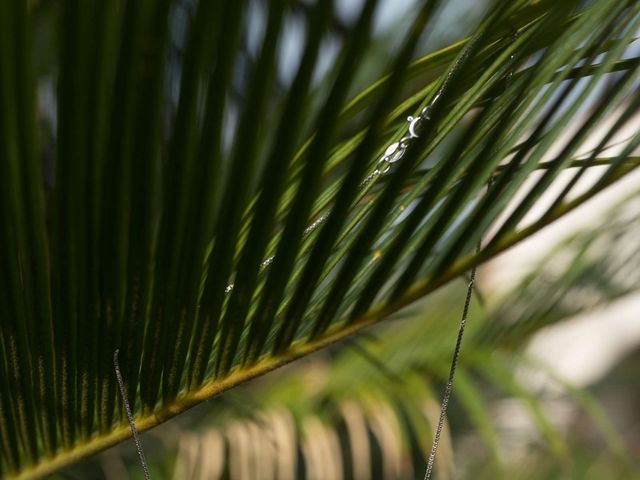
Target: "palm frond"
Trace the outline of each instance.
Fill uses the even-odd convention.
[[[368,0],[342,40],[335,65],[318,81],[314,76],[335,17],[331,0],[320,0],[304,12],[305,42],[292,82],[276,89],[283,31],[297,11],[286,0],[270,2],[263,15],[264,29],[251,27],[252,2],[94,1],[65,0],[55,9],[57,85],[54,145],[48,145],[38,134],[32,26],[39,9],[30,10],[28,2],[0,2],[0,298],[1,410],[2,473],[25,478],[43,475],[129,437],[111,363],[113,352],[120,349],[123,374],[139,430],[147,429],[224,390],[340,340],[378,322],[564,215],[637,167],[638,133],[600,170],[596,181],[584,187],[584,171],[602,164],[602,152],[638,110],[638,59],[624,56],[638,29],[640,7],[634,1],[496,2],[470,39],[410,64],[438,15],[438,2],[421,1],[384,78],[353,98],[352,85],[369,50],[377,0]],[[570,166],[576,176],[545,212],[531,222],[529,213],[556,178]],[[594,151],[579,164],[579,148],[611,114],[615,119]],[[43,186],[43,156],[55,151],[55,176],[52,187]],[[257,52],[243,55],[249,33],[259,36]],[[471,248],[490,232],[486,247],[476,256]],[[510,207],[527,178],[536,182]],[[409,113],[414,117],[407,126],[398,120]]]
[[[165,477],[244,478],[259,474],[267,478],[415,478],[423,472],[424,459],[439,412],[433,390],[447,379],[456,315],[449,306],[461,291],[450,287],[428,300],[430,316],[398,320],[393,325],[381,325],[372,335],[344,343],[329,356],[314,357],[223,397],[189,424],[179,427],[167,441],[169,450],[176,453],[175,463],[165,464]],[[595,299],[602,306],[638,290],[640,284],[616,266],[628,265],[627,271],[635,271],[640,249],[627,239],[637,234],[637,213],[632,206],[635,193],[606,212],[603,228],[586,228],[561,239],[545,258],[544,267],[533,270],[495,306],[488,309],[474,308],[472,330],[456,380],[456,424],[466,417],[483,444],[474,446],[474,458],[458,458],[456,470],[450,471],[454,453],[445,448],[439,464],[439,477],[453,478],[470,469],[503,474],[521,460],[510,458],[508,438],[490,405],[508,402],[521,405],[543,438],[541,449],[555,456],[555,463],[568,474],[578,454],[546,411],[544,396],[519,383],[512,365],[530,365],[536,371],[549,372],[569,398],[593,422],[595,430],[606,440],[607,454],[624,468],[631,463],[624,444],[588,391],[571,385],[547,367],[522,356],[521,351],[531,336],[552,324],[559,324],[593,307],[593,302],[573,302],[581,293],[584,300]],[[459,426],[453,427],[458,445],[466,429]],[[551,292],[558,292],[559,301],[549,301]],[[567,273],[562,263],[574,266]],[[499,332],[508,329],[508,336]]]

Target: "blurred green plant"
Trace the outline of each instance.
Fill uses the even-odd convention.
[[[343,39],[337,59],[321,82],[314,79],[322,46],[332,32],[333,1],[318,0],[303,17],[306,27],[302,56],[292,81],[275,92],[281,36],[292,11],[288,0],[273,0],[266,7],[263,32],[248,23],[249,1],[196,1],[186,21],[173,0],[107,1],[62,0],[53,6],[58,43],[54,55],[57,91],[52,155],[38,133],[33,19],[28,2],[0,2],[0,432],[0,469],[8,477],[40,477],[128,438],[129,434],[111,363],[116,348],[139,431],[150,428],[230,388],[343,339],[377,323],[556,220],[637,167],[637,133],[616,157],[601,158],[610,141],[638,110],[638,58],[624,58],[638,28],[640,7],[635,1],[497,1],[469,39],[412,63],[418,42],[437,16],[438,2],[420,2],[383,79],[349,101],[353,81],[370,47],[376,0],[367,0]],[[378,164],[385,150],[408,134],[399,119],[427,108],[429,116],[396,165]],[[535,221],[526,217],[561,171],[574,171],[573,181]],[[611,114],[615,120],[589,157],[577,162],[576,151]],[[260,40],[250,62],[246,61],[246,33],[258,31]],[[177,61],[169,48],[177,30],[184,33],[184,50]],[[579,181],[588,168],[604,164],[596,181],[584,188]],[[523,196],[515,196],[534,171],[543,172]],[[43,177],[43,158],[53,155],[53,178]],[[492,234],[478,254],[472,248],[493,226]],[[549,151],[560,142],[562,147],[550,158]]]

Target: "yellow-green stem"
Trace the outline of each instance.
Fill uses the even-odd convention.
[[[139,432],[144,432],[229,389],[307,355],[345,339],[378,322],[420,298],[432,292],[473,267],[491,258],[513,246],[579,206],[626,174],[637,168],[638,164],[625,164],[595,191],[590,191],[559,207],[539,221],[506,237],[490,250],[461,260],[436,280],[428,279],[419,282],[397,300],[392,303],[378,307],[351,325],[337,324],[320,339],[309,341],[302,340],[296,343],[285,353],[277,357],[268,357],[253,366],[232,372],[227,378],[206,384],[197,390],[185,393],[173,402],[161,407],[154,413],[137,418],[134,423]],[[17,480],[37,479],[73,464],[132,437],[129,426],[125,424],[104,435],[93,439],[68,451],[63,452],[10,478]]]

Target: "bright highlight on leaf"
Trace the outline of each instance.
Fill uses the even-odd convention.
[[[40,51],[40,2],[0,1],[0,473],[12,479],[42,476],[127,438],[130,433],[112,364],[113,352],[119,350],[119,365],[138,429],[144,431],[229,388],[336,342],[382,320],[554,221],[636,168],[640,133],[627,140],[619,156],[605,158],[609,144],[639,109],[639,59],[627,55],[640,27],[640,5],[633,0],[496,1],[468,39],[434,54],[422,48],[439,19],[441,1],[418,1],[405,29],[394,30],[399,45],[384,66],[384,77],[358,95],[353,92],[372,52],[377,0],[365,0],[353,21],[338,26],[333,2],[248,1],[112,0],[60,0],[48,12],[52,29],[50,61],[55,67],[54,113],[47,118],[38,96]],[[288,82],[281,75],[283,34],[292,20],[304,24],[300,60]],[[532,209],[562,171],[573,171],[573,178],[543,213],[532,219]],[[576,158],[581,146],[611,118],[597,147],[586,157]],[[327,71],[318,73],[328,42],[338,43],[338,55]],[[594,167],[598,180],[585,186],[583,173]],[[263,11],[261,27],[251,20],[257,4]],[[480,237],[485,247],[473,253]]]

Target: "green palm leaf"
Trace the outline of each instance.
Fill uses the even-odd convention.
[[[291,82],[275,94],[283,30],[293,11],[290,1],[269,2],[257,51],[244,56],[252,4],[246,2],[64,1],[54,11],[59,41],[53,63],[58,66],[54,182],[43,189],[43,156],[51,153],[38,134],[32,27],[39,9],[29,10],[26,1],[0,4],[0,316],[2,473],[25,478],[43,475],[129,437],[111,360],[115,350],[120,349],[122,371],[139,430],[147,429],[231,387],[340,340],[378,322],[538,230],[590,198],[639,165],[633,154],[640,139],[637,133],[608,164],[600,155],[638,107],[638,58],[622,60],[640,22],[636,1],[497,2],[469,40],[409,64],[438,16],[438,2],[421,2],[384,79],[352,98],[360,63],[370,54],[372,25],[378,1],[366,1],[344,40],[333,68],[319,81],[313,77],[335,18],[331,1],[321,0],[305,11],[306,34],[301,59]],[[425,111],[419,130],[394,166],[379,160],[390,144],[408,135],[400,117]],[[526,216],[562,170],[572,166],[576,178],[534,222]],[[612,114],[616,120],[587,161],[577,162],[578,147]],[[605,163],[597,181],[585,188],[581,179],[586,168]],[[510,206],[526,179],[537,178],[514,207]],[[471,249],[492,227],[494,232],[477,255]],[[191,5],[181,37],[174,22]],[[174,61],[172,44],[184,43],[180,60]],[[560,142],[560,152],[549,159],[550,148]]]
[[[449,307],[460,291],[453,287],[429,299],[430,317],[396,320],[395,325],[381,326],[372,337],[344,344],[329,357],[315,357],[265,381],[244,387],[242,394],[246,408],[231,395],[199,417],[198,426],[184,427],[171,444],[177,454],[175,464],[167,465],[166,477],[185,478],[198,474],[207,478],[218,478],[228,469],[229,478],[244,478],[268,470],[267,478],[297,477],[372,478],[372,469],[381,472],[400,464],[402,468],[393,474],[380,473],[382,478],[417,478],[424,467],[424,458],[438,414],[438,405],[429,388],[447,380],[453,330],[458,313]],[[544,444],[556,457],[557,466],[568,465],[576,455],[544,410],[543,398],[517,382],[510,365],[534,363],[519,353],[530,337],[551,324],[558,324],[593,307],[594,297],[601,306],[638,290],[638,280],[621,273],[620,265],[627,265],[627,271],[636,271],[640,250],[627,241],[637,233],[637,213],[627,207],[636,194],[606,212],[605,229],[579,231],[559,241],[543,263],[547,267],[530,272],[497,306],[487,310],[475,308],[463,362],[457,374],[456,390],[461,410],[482,438],[492,473],[504,475],[518,460],[508,458],[503,451],[508,441],[501,442],[487,403],[495,400],[483,379],[496,389],[508,391],[511,398],[521,399],[545,438]],[[576,388],[549,372],[578,407],[585,410],[622,470],[631,463],[624,444],[587,391]],[[563,258],[573,267],[570,272],[558,272],[554,265]],[[314,448],[325,449],[322,464],[314,462]],[[590,295],[581,303],[571,302],[588,287]],[[375,428],[381,418],[388,428],[381,435]],[[439,476],[447,476],[447,460],[442,459]],[[326,443],[339,439],[340,449],[327,448]],[[262,458],[257,466],[250,463],[254,455]],[[538,370],[547,371],[548,367],[533,365]],[[386,468],[372,466],[379,461]],[[604,243],[612,249],[597,248]]]
[[[359,341],[347,341],[325,356],[316,356],[221,397],[210,407],[171,433],[156,433],[167,445],[152,457],[151,464],[167,478],[220,477],[227,471],[229,478],[246,478],[260,474],[268,478],[296,477],[373,478],[376,471],[383,478],[416,478],[421,474],[439,407],[431,389],[447,380],[451,346],[458,311],[449,307],[462,293],[455,284],[428,299],[429,314],[382,325]],[[535,268],[493,308],[475,308],[464,355],[457,373],[455,423],[466,417],[482,441],[482,449],[474,444],[474,459],[460,458],[457,474],[476,470],[488,459],[480,471],[502,476],[519,461],[504,454],[510,440],[502,440],[488,405],[497,401],[495,390],[507,390],[511,399],[521,400],[544,436],[544,450],[555,454],[555,465],[578,472],[580,462],[573,463],[577,453],[544,410],[544,398],[516,380],[511,366],[534,363],[520,354],[529,337],[551,324],[559,324],[593,307],[594,299],[601,306],[638,290],[638,279],[624,274],[637,271],[640,250],[629,239],[637,234],[638,214],[628,207],[637,193],[606,212],[603,228],[585,229],[560,240],[547,256],[541,268]],[[624,445],[587,391],[572,386],[549,371],[575,405],[585,411],[606,443],[607,454],[622,470],[632,464]],[[439,477],[447,476],[452,453],[442,450]],[[558,271],[556,264],[563,260],[573,267],[567,272]],[[589,294],[581,304],[574,301],[588,288]],[[159,458],[170,453],[176,460],[163,463]],[[453,434],[462,435],[466,428],[456,426]],[[532,365],[538,371],[548,371],[548,367]],[[318,463],[319,450],[323,460]]]

